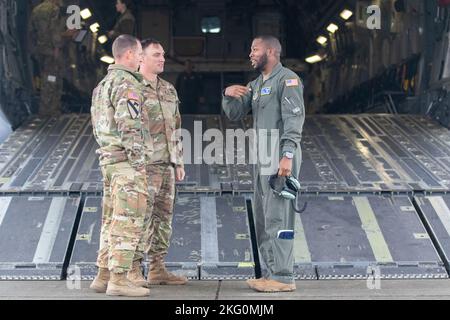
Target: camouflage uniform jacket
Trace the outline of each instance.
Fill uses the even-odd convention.
[[[135,35],[135,18],[131,12],[130,10],[126,10],[123,14],[121,14],[112,30],[113,32],[113,38],[116,38],[122,34]]]
[[[150,157],[146,157],[146,164],[171,163],[177,166],[183,167],[183,152],[181,138],[181,117],[179,111],[179,101],[177,93],[173,85],[166,81],[158,77],[156,83],[152,83],[144,79],[143,83],[145,87],[143,92],[144,98],[144,102],[143,117],[152,139],[154,148],[154,154]]]
[[[128,161],[133,168],[139,170],[145,168],[145,156],[151,157],[153,150],[153,145],[151,137],[143,127],[142,107],[143,103],[142,88],[142,76],[121,65],[110,65],[107,76],[98,84],[93,93],[91,110],[94,135],[100,147],[97,151],[100,161],[100,165],[106,165],[124,161]]]
[[[33,54],[42,54],[52,56],[55,48],[61,48],[62,44],[62,34],[64,30],[64,25],[63,20],[60,15],[60,7],[54,4],[50,0],[46,0],[35,7],[32,12],[30,26],[30,39],[31,41]]]

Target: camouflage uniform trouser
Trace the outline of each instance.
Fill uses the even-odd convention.
[[[103,203],[102,224],[100,240],[100,247],[97,260],[97,266],[101,268],[106,268],[115,273],[122,273],[130,270],[132,265],[138,244],[143,235],[144,229],[144,221],[146,213],[148,196],[147,188],[146,177],[131,167],[128,162],[121,162],[101,167],[104,180],[104,192]]]
[[[53,56],[38,54],[36,57],[39,63],[41,87],[40,94],[39,114],[45,116],[58,116],[61,112],[61,101],[63,86],[61,66],[60,59],[56,60]]]
[[[175,170],[173,166],[168,164],[149,165],[146,169],[147,175],[149,196],[145,224],[146,226],[144,234],[139,244],[136,256],[136,260],[140,260],[144,258],[144,253],[152,257],[157,256],[163,257],[167,254],[170,242],[172,231],[172,223],[175,195]]]

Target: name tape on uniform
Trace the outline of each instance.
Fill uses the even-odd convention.
[[[271,87],[266,87],[262,88],[261,92],[261,96],[268,95],[270,95],[271,91]]]

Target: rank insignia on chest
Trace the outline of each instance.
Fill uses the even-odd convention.
[[[256,91],[253,96],[253,100],[256,101],[258,98],[258,94]]]
[[[261,92],[261,96],[270,95],[271,91],[271,87],[265,87],[263,88],[262,88]]]
[[[134,119],[138,118],[140,114],[140,105],[137,101],[133,100],[128,100],[127,103],[129,113],[131,118]]]

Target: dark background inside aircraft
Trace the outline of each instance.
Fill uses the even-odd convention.
[[[167,53],[166,71],[162,76],[175,84],[178,76],[184,69],[183,63],[189,59],[195,64],[195,71],[203,77],[202,90],[204,98],[195,113],[217,114],[221,112],[220,103],[222,89],[229,84],[239,83],[244,84],[256,77],[248,60],[249,49],[253,37],[259,34],[271,34],[280,38],[284,50],[282,63],[298,73],[305,85],[305,105],[308,113],[420,113],[430,115],[444,125],[450,124],[450,112],[448,108],[446,85],[450,67],[447,61],[449,15],[446,1],[400,0],[381,1],[329,0],[254,0],[248,1],[224,0],[135,0],[131,9],[136,17],[137,36],[141,38],[154,37],[161,41]],[[64,85],[63,108],[65,112],[89,112],[91,91],[106,72],[107,64],[99,60],[104,56],[111,55],[111,38],[104,44],[98,43],[98,37],[110,31],[118,17],[114,0],[64,0],[63,15],[68,5],[77,5],[82,9],[89,8],[92,14],[90,18],[82,21],[82,28],[88,31],[81,42],[68,41],[64,49]],[[2,78],[1,109],[14,129],[37,109],[38,91],[36,67],[29,54],[28,24],[32,7],[41,1],[17,1],[17,14],[3,10],[5,23],[0,44],[4,50],[0,72]],[[372,5],[379,9],[380,23],[375,30],[368,26],[375,16],[366,11]],[[202,29],[209,18],[219,23],[219,30],[205,33]],[[97,34],[88,30],[94,22],[100,25]],[[345,19],[341,16],[344,10],[351,11],[351,16]],[[309,56],[321,60],[314,63],[305,62]],[[337,27],[337,32],[327,30],[332,23]],[[326,43],[320,44],[317,40],[321,35]],[[10,2],[2,0],[2,6],[7,7]]]

